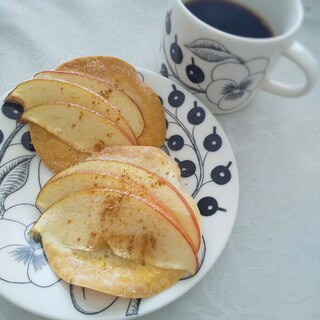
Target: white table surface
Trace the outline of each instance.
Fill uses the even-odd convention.
[[[217,117],[227,134],[234,150],[238,163],[240,179],[240,200],[237,220],[230,240],[216,264],[202,281],[183,297],[164,308],[144,317],[145,320],[158,319],[214,319],[218,320],[320,319],[320,80],[313,91],[304,97],[293,99],[282,98],[262,92],[251,106],[237,113]],[[111,55],[120,57],[137,66],[156,71],[159,44],[166,6],[166,0],[140,0],[136,1],[122,0],[105,1],[63,0],[56,1],[14,0],[0,0],[0,93],[4,93],[16,84],[34,75],[37,71],[53,68],[65,60],[84,55]],[[320,61],[320,0],[304,0],[305,14],[304,23],[297,38],[313,51]],[[0,297],[0,320],[38,320],[43,319],[14,306]],[[275,73],[277,77],[295,82],[301,77],[301,72],[285,60],[281,60]]]

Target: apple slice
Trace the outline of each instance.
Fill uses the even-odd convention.
[[[184,235],[184,231],[174,219],[161,208],[144,198],[123,191],[110,189],[93,189],[73,194],[57,202],[47,209],[34,226],[31,232],[40,234],[43,238],[59,241],[63,245],[71,249],[86,250],[94,244],[94,251],[104,247],[103,242],[107,244],[110,239],[113,244],[113,239],[130,239],[130,241],[117,242],[117,249],[122,251],[124,256],[130,257],[131,251],[135,253],[134,259],[165,269],[186,270],[191,274],[195,273],[198,265],[197,256]],[[137,256],[138,251],[133,249],[139,247],[139,255]]]
[[[100,96],[86,88],[64,81],[44,79],[33,79],[21,83],[15,87],[11,93],[6,97],[6,101],[8,101],[21,104],[24,108],[25,111],[34,106],[42,104],[52,104],[61,102],[78,104],[97,112],[112,122],[122,130],[128,137],[131,141],[130,145],[137,144],[135,136],[131,128],[124,118],[123,118],[118,110],[107,101]]]
[[[178,222],[186,232],[191,240],[195,251],[199,250],[201,239],[201,220],[199,210],[192,197],[179,190],[167,180],[152,172],[142,167],[127,162],[107,160],[88,160],[68,168],[51,178],[40,192],[38,199],[41,199],[41,203],[37,201],[42,209],[45,209],[54,203],[53,199],[50,201],[51,191],[46,196],[47,190],[51,190],[50,184],[54,185],[56,181],[66,176],[78,173],[90,172],[94,173],[101,172],[119,176],[142,186],[150,194],[168,208]],[[137,147],[131,148],[136,149]]]
[[[44,211],[52,205],[65,197],[78,192],[94,189],[109,188],[125,191],[148,200],[151,204],[153,202],[164,210],[177,222],[183,227],[186,232],[185,237],[192,245],[195,251],[199,251],[193,242],[197,240],[197,230],[195,230],[194,225],[190,226],[184,222],[186,221],[190,224],[190,217],[185,215],[182,209],[178,209],[178,213],[172,211],[171,209],[177,210],[176,208],[170,208],[161,201],[156,191],[152,194],[145,189],[142,184],[137,183],[118,175],[101,172],[74,172],[73,174],[66,175],[54,180],[50,180],[41,190],[36,200],[36,206],[42,211]],[[114,248],[118,245],[119,239],[114,238],[112,248]],[[183,222],[179,221],[179,218],[183,218]],[[127,237],[124,241],[131,241]],[[191,232],[192,237],[188,236]],[[180,217],[182,213],[184,216]],[[123,245],[123,239],[121,239]]]
[[[91,153],[102,149],[109,145],[130,144],[131,140],[113,123],[104,117],[88,108],[74,104],[57,103],[52,105],[50,104],[38,105],[28,109],[21,115],[21,120],[35,124],[45,129],[52,134],[56,136],[62,141],[72,146],[81,152],[86,152]]]
[[[181,172],[176,162],[160,149],[148,146],[139,146],[132,148],[129,146],[114,146],[106,148],[100,152],[89,157],[88,160],[114,160],[124,162],[126,162],[140,166],[158,175],[171,183],[175,187],[176,187],[181,194],[184,200],[188,203],[189,211],[194,213],[195,220],[194,222],[198,225],[199,233],[201,235],[201,216],[198,208],[193,198],[181,186]]]
[[[103,80],[90,76],[74,72],[52,71],[43,71],[34,76],[38,79],[51,79],[67,81],[81,86],[87,88],[101,96],[108,101],[118,109],[123,117],[125,118],[131,127],[136,137],[138,137],[142,134],[144,127],[144,120],[141,112],[139,108],[134,101],[119,88]]]
[[[88,252],[88,251],[73,250],[64,246],[60,242],[51,241],[44,235],[42,242],[46,255],[51,267],[62,279],[69,283],[99,291],[104,293],[126,298],[141,298],[154,295],[173,285],[184,275],[185,271],[164,269],[150,265],[146,265],[138,261],[132,261],[116,256],[109,247],[95,251]]]
[[[145,168],[159,175],[170,182],[177,187],[180,187],[181,176],[181,172],[176,162],[160,149],[150,146],[137,146],[137,148],[132,148],[124,146],[114,146],[105,149],[98,153],[92,155],[88,160],[114,160],[134,164]]]
[[[142,134],[138,139],[138,145],[152,145],[160,148],[164,144],[166,129],[164,110],[156,93],[148,86],[140,80],[134,67],[128,63],[120,59],[114,57],[98,56],[90,56],[88,57],[81,57],[64,63],[57,68],[58,71],[73,71],[93,76],[117,85],[123,89],[136,103],[139,107],[142,113],[144,120],[144,130]]]
[[[156,202],[156,204],[164,209],[168,209],[157,198],[153,196],[141,185],[122,176],[98,171],[94,172],[88,171],[90,172],[76,172],[59,177],[58,179],[50,180],[46,183],[39,193],[36,199],[36,206],[42,211],[44,211],[56,202],[71,194],[86,190],[97,189],[110,188],[118,190],[122,190],[132,194],[134,194],[147,199],[151,202]]]

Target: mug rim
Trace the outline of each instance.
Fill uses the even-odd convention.
[[[188,15],[192,19],[196,20],[201,26],[209,31],[213,30],[218,34],[227,38],[233,40],[243,41],[253,43],[258,43],[256,42],[263,43],[274,42],[283,40],[295,34],[302,24],[303,18],[304,13],[303,6],[300,0],[294,0],[293,3],[296,7],[297,11],[297,18],[292,27],[282,34],[266,38],[255,38],[247,37],[231,34],[211,26],[204,22],[189,11],[185,5],[184,0],[172,0],[177,2],[184,13]]]

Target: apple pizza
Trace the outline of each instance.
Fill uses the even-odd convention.
[[[36,200],[36,205],[43,213],[31,231],[34,237],[40,237],[49,263],[55,272],[64,280],[73,284],[89,288],[113,295],[130,298],[140,298],[156,294],[171,286],[186,274],[194,275],[198,267],[198,254],[201,236],[201,223],[199,211],[193,199],[180,186],[180,170],[173,160],[158,148],[145,146],[117,146],[107,148],[83,161],[60,172],[49,180],[40,192]]]
[[[75,59],[62,64],[55,71],[44,71],[39,73],[32,79],[19,84],[7,96],[6,101],[19,104],[23,106],[24,111],[20,120],[29,124],[31,139],[39,156],[54,173],[58,172],[69,166],[82,161],[93,153],[98,152],[109,146],[118,145],[140,145],[160,147],[164,142],[166,129],[164,111],[159,99],[152,89],[142,82],[137,75],[135,68],[123,60],[112,57],[95,56]]]

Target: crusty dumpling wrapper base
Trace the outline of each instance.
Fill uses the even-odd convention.
[[[144,265],[144,264],[119,257],[112,253],[111,249],[105,248],[104,250],[89,252],[88,251],[74,250],[63,247],[60,243],[44,239],[43,246],[47,257],[53,270],[64,280],[69,283],[99,291],[104,293],[126,298],[141,298],[150,296],[158,293],[175,284],[185,273],[185,271],[177,270],[169,270],[150,265]],[[109,257],[106,260],[105,256]]]
[[[142,134],[138,139],[138,145],[149,145],[159,147],[163,146],[166,130],[165,117],[164,110],[159,98],[152,89],[140,80],[134,67],[128,63],[118,58],[105,56],[89,56],[87,57],[82,57],[71,60],[60,65],[56,70],[61,71],[72,71],[94,76],[103,80],[105,80],[122,88],[138,105],[142,113],[144,120],[144,130]]]
[[[55,136],[44,129],[35,124],[30,123],[30,134],[32,143],[40,159],[55,173],[57,173],[68,167],[77,163],[85,160],[90,154],[85,152],[80,151],[62,141]]]

